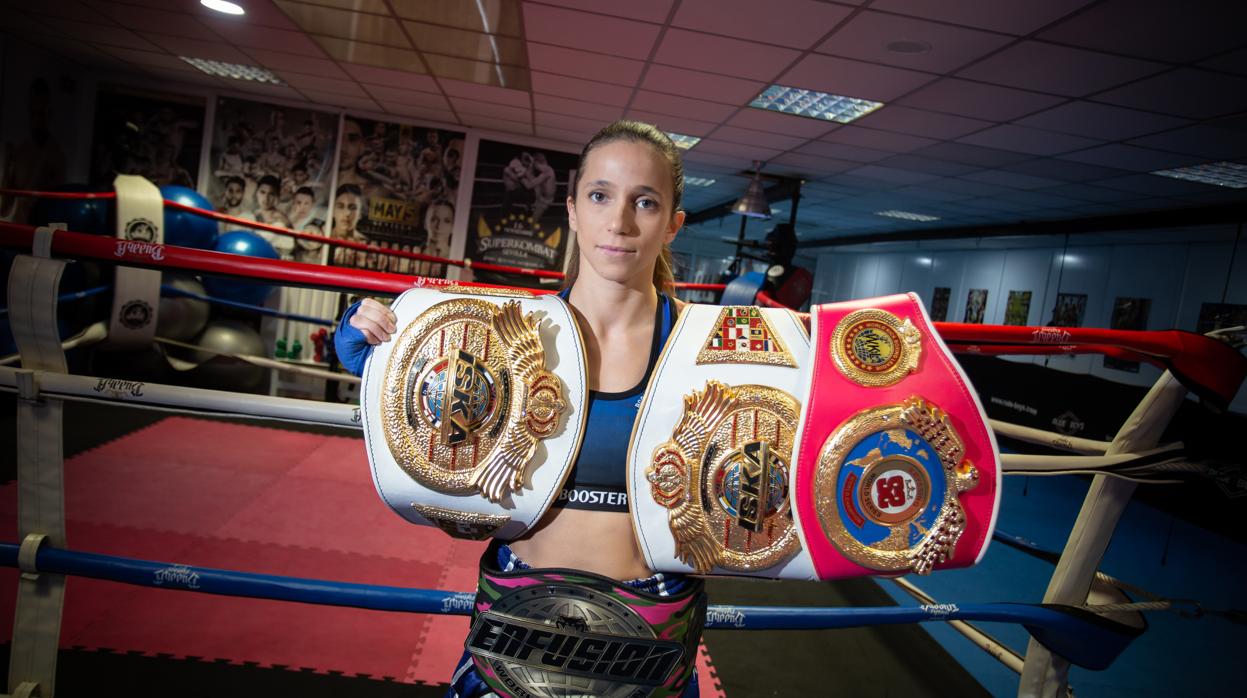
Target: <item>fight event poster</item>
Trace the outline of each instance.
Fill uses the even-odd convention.
[[[569,235],[565,202],[577,164],[577,155],[492,141],[482,140],[479,147],[465,251],[465,256],[473,261],[552,271],[562,271]],[[534,287],[541,285],[536,277],[473,271],[475,280],[483,282]]]
[[[462,167],[465,134],[348,116],[344,118],[339,148],[336,188],[333,199],[333,237],[376,245],[378,249],[396,249],[445,257],[449,253]],[[339,247],[334,254],[333,264],[396,273],[445,276],[444,266]]]
[[[200,168],[201,145],[204,135],[205,106],[202,98],[173,95],[154,95],[126,89],[102,87],[97,93],[94,121],[94,135],[91,155],[90,184],[111,187],[117,174],[143,176],[158,186],[177,185],[195,189]]]
[[[1110,329],[1117,330],[1146,330],[1151,302],[1150,298],[1124,297],[1116,297],[1114,303],[1110,323]],[[1139,372],[1140,363],[1104,356],[1103,363],[1105,367],[1135,373]]]
[[[210,153],[211,176],[200,187],[217,211],[259,222],[317,234],[328,234],[327,215],[339,120],[336,114],[221,97],[217,103]],[[259,232],[272,243],[283,259],[319,264],[322,254],[320,243],[307,243],[282,235]]]

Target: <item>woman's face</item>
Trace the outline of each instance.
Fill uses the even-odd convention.
[[[444,205],[435,205],[430,207],[426,215],[426,230],[428,231],[430,240],[443,240],[448,239],[452,231],[454,219],[454,213],[451,207]]]
[[[342,193],[336,197],[334,205],[334,236],[345,237],[354,233],[356,224],[360,216],[360,197],[352,193]]]
[[[577,236],[582,274],[586,264],[601,277],[620,283],[651,283],[654,266],[664,244],[672,240],[682,225],[685,213],[674,209],[674,190],[669,163],[654,147],[646,143],[615,141],[594,148],[587,156],[575,196],[567,201],[570,226]]]

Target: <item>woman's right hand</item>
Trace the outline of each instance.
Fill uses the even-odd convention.
[[[349,320],[349,325],[362,332],[369,345],[376,345],[389,340],[397,330],[396,322],[398,318],[387,306],[371,298],[365,298]]]

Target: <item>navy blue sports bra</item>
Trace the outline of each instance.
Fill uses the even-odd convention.
[[[624,392],[590,391],[585,431],[580,451],[564,486],[553,506],[601,511],[627,512],[626,459],[633,426],[647,383],[676,318],[675,304],[666,294],[659,294],[649,358],[645,374],[636,386]],[[569,292],[564,290],[559,296],[567,300]]]

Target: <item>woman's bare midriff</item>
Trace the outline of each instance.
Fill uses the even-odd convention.
[[[585,570],[619,580],[640,579],[654,574],[647,567],[636,543],[630,515],[623,512],[604,512],[559,508],[552,508],[534,530],[530,531],[526,537],[512,542],[510,546],[517,556],[532,567],[555,567]]]

